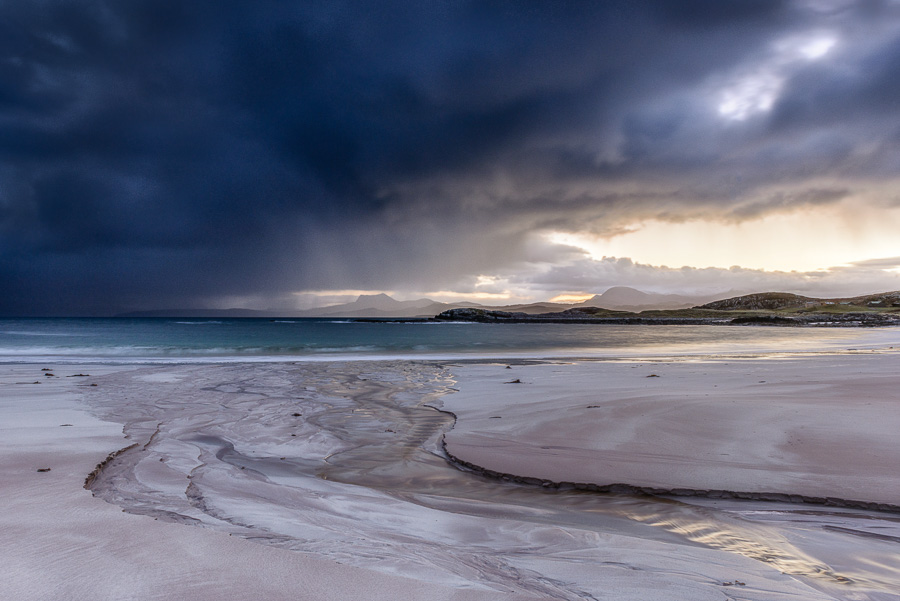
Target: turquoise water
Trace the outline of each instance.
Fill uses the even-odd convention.
[[[900,328],[788,328],[757,326],[542,324],[495,324],[292,319],[69,318],[0,319],[0,362],[74,361],[135,362],[145,361],[206,362],[236,360],[265,361],[335,359],[525,357],[564,357],[625,356],[637,354],[672,354],[832,350],[900,345]]]

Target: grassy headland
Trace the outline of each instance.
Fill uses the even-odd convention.
[[[690,324],[735,325],[750,324],[800,326],[872,326],[900,324],[900,290],[856,297],[822,299],[787,293],[771,292],[739,296],[687,309],[649,310],[636,313],[592,307],[579,307],[563,311],[533,314],[474,308],[450,309],[433,318],[442,321],[459,321],[523,323],[596,323],[623,324]]]

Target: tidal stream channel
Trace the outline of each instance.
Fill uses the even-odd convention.
[[[434,362],[287,363],[149,366],[122,371],[94,379],[99,386],[85,389],[86,401],[100,417],[123,424],[128,446],[99,469],[88,485],[94,494],[133,513],[219,530],[260,542],[326,557],[342,562],[452,586],[509,592],[549,599],[612,599],[610,585],[640,571],[650,586],[667,586],[673,599],[764,599],[750,594],[756,562],[771,570],[773,582],[800,581],[823,599],[900,600],[900,514],[810,505],[715,499],[616,495],[561,488],[522,485],[491,478],[452,464],[442,449],[442,437],[455,423],[454,415],[440,410],[442,396],[452,394],[454,383],[449,366]],[[710,573],[723,575],[703,598],[686,588],[680,597],[678,582],[707,582]],[[803,599],[771,588],[771,599]]]

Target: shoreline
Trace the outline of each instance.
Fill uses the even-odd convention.
[[[862,328],[873,327],[888,327],[900,325],[900,312],[864,312],[860,311],[787,313],[771,311],[717,311],[700,309],[647,311],[648,314],[612,311],[588,308],[552,313],[532,314],[483,309],[464,308],[447,310],[429,320],[438,323],[503,323],[522,324],[526,323],[563,324],[624,325],[685,325],[795,327],[807,328],[826,327]],[[697,313],[692,315],[683,313]]]
[[[593,352],[589,349],[561,349],[545,352],[522,351],[516,352],[505,351],[461,353],[414,353],[347,355],[265,355],[245,356],[237,355],[196,357],[192,358],[138,357],[121,358],[100,356],[88,358],[57,356],[37,356],[15,361],[0,358],[0,367],[15,367],[49,365],[69,367],[131,368],[152,367],[196,367],[226,365],[259,365],[276,364],[287,365],[361,363],[388,363],[393,362],[459,364],[575,362],[660,361],[694,358],[724,357],[737,359],[748,358],[816,356],[877,353],[893,350],[894,346],[888,348],[882,340],[855,341],[849,349],[846,344],[837,342],[817,347],[771,349],[749,343],[746,348],[727,351],[702,351],[695,348],[666,347],[653,350],[638,348],[608,348]]]

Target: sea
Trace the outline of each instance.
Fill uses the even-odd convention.
[[[876,349],[900,343],[900,328],[805,327],[694,325],[517,324],[391,320],[234,318],[230,319],[173,318],[0,318],[0,363],[65,362],[140,363],[188,363],[309,361],[409,359],[546,358],[572,357],[591,358],[693,354],[810,352]]]

